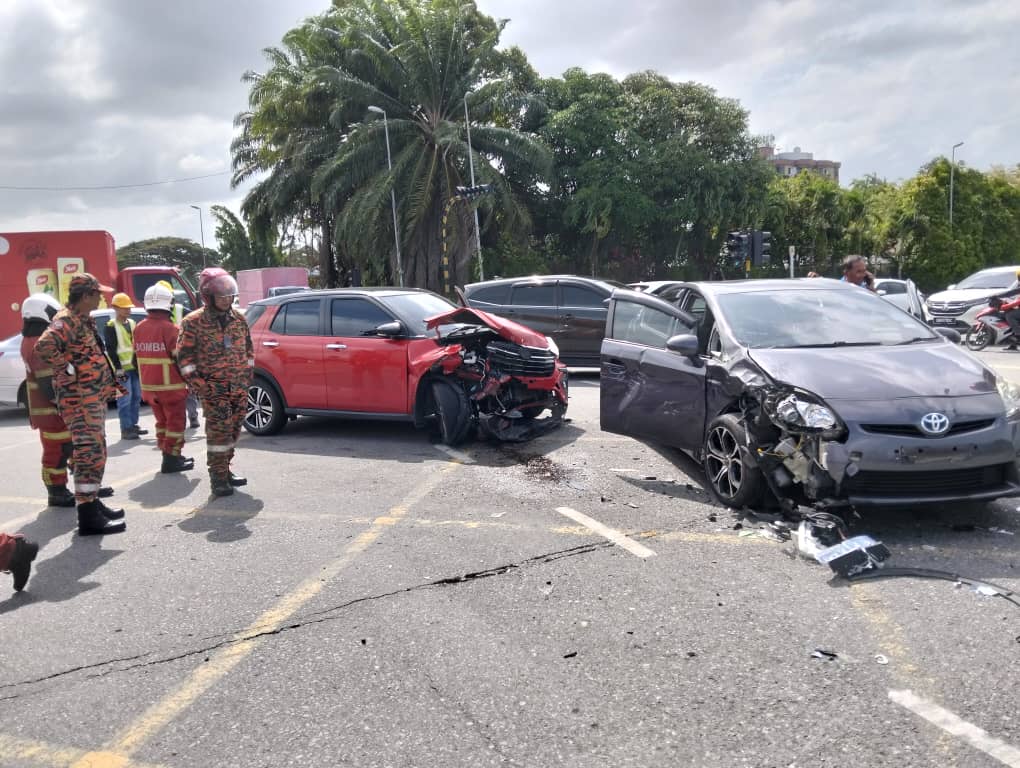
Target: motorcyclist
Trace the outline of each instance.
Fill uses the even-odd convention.
[[[1020,269],[1016,274],[1017,281],[1012,289],[993,297],[1001,300],[1010,299],[1009,301],[1002,301],[999,309],[1002,313],[1013,334],[1006,349],[1015,351],[1020,337]]]

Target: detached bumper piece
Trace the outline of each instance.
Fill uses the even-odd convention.
[[[844,578],[849,578],[863,572],[877,568],[890,557],[891,553],[885,545],[866,535],[859,535],[845,540],[835,545],[819,551],[816,555],[816,559],[821,563],[829,565],[832,571]]]
[[[542,419],[518,418],[511,418],[501,415],[479,413],[478,422],[479,430],[483,438],[497,440],[503,442],[526,442],[548,433],[562,425],[566,420],[560,415],[550,415]]]

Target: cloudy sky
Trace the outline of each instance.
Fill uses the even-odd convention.
[[[521,46],[541,75],[557,75],[572,65],[619,76],[651,68],[676,79],[704,82],[749,108],[753,132],[773,134],[781,151],[798,146],[820,158],[840,161],[842,182],[873,172],[891,180],[912,176],[919,166],[963,140],[956,158],[977,169],[1020,162],[1020,1],[1002,0],[629,0],[476,0],[483,12],[510,20],[502,42]],[[206,244],[215,245],[207,206],[223,203],[236,210],[244,190],[230,190],[228,168],[233,116],[246,107],[245,69],[264,70],[263,51],[303,18],[325,10],[329,0],[0,0],[0,232],[69,228],[109,229],[119,244],[154,236],[200,237],[197,204],[204,210]]]

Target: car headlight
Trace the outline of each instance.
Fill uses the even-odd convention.
[[[546,338],[550,349],[554,354],[558,358],[560,354],[558,346],[552,338],[547,336]]]
[[[830,439],[838,437],[844,433],[845,427],[834,411],[817,397],[801,390],[787,390],[771,394],[764,402],[765,411],[772,422],[781,428],[797,433],[819,433]]]
[[[1020,414],[1020,387],[1008,381],[1001,376],[997,376],[996,383],[998,392],[1003,401],[1006,411],[1007,418],[1012,418]]]

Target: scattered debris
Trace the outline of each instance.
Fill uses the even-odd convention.
[[[974,591],[979,594],[985,596],[996,596],[1001,593],[999,589],[986,584],[981,584],[976,587]]]
[[[499,518],[506,514],[506,511],[501,511],[503,512],[493,513],[489,517],[495,518]]]
[[[577,651],[573,651],[566,654],[564,654],[563,658],[566,659],[577,657],[578,653]]]
[[[847,578],[852,582],[886,578],[909,577],[937,579],[963,583],[975,588],[986,587],[993,591],[986,593],[1000,597],[1020,608],[1020,597],[1013,591],[995,584],[963,576],[952,572],[922,568],[908,567],[897,567],[895,568],[885,568],[857,573]]]
[[[890,663],[888,657],[882,654],[877,654],[875,657],[875,661],[880,665],[886,665]]]
[[[818,552],[816,556],[818,561],[827,564],[836,573],[845,578],[876,568],[881,567],[882,563],[892,555],[886,546],[867,535],[860,535],[848,539]]]
[[[1014,536],[1016,532],[1007,529],[995,527],[991,527],[984,529],[989,532],[1002,534],[1005,535]]]
[[[835,652],[822,649],[815,649],[811,654],[812,657],[830,661],[834,660],[838,658],[838,654]]]
[[[641,508],[639,506],[635,504],[630,502],[626,502],[626,506],[627,506],[631,508],[637,509]]]

